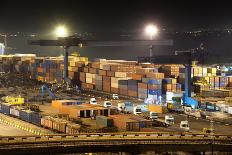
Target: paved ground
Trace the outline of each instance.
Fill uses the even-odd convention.
[[[202,129],[205,128],[210,128],[210,122],[211,121],[202,119],[198,119],[191,117],[188,118],[190,128],[190,132],[202,132]],[[227,125],[223,123],[219,123],[215,122],[213,123],[213,127],[214,129],[216,134],[227,134],[232,135],[232,125]],[[175,120],[175,124],[170,127],[168,127],[169,130],[178,131],[180,131],[179,126],[181,121],[186,120],[186,116],[184,115],[171,114],[173,115]]]
[[[0,136],[21,136],[28,135],[32,135],[32,133],[22,130],[18,129],[7,124],[1,123],[0,121]]]

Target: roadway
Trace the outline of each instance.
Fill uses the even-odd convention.
[[[190,132],[202,132],[202,129],[205,128],[210,128],[210,121],[205,119],[200,119],[202,118],[197,119],[194,117],[189,117],[188,119],[190,128]],[[225,123],[214,122],[213,125],[213,127],[215,131],[214,133],[219,134],[225,134],[232,135],[232,125],[228,125]],[[175,120],[175,124],[170,127],[168,127],[169,130],[174,131],[180,131],[180,130],[179,126],[181,121],[186,120],[186,115],[180,114],[171,114],[173,115]]]
[[[22,130],[7,124],[0,122],[0,136],[23,136],[32,135],[32,133]]]

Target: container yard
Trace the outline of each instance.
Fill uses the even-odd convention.
[[[226,126],[232,124],[230,120],[232,112],[231,96],[232,92],[230,88],[232,80],[231,75],[224,75],[221,71],[214,67],[208,66],[194,66],[191,71],[192,83],[192,97],[199,102],[198,107],[189,109],[189,107],[184,105],[181,100],[184,95],[185,81],[185,68],[183,65],[167,64],[140,63],[136,61],[97,59],[89,61],[87,57],[82,57],[78,55],[69,56],[68,67],[68,77],[70,81],[68,87],[63,78],[64,72],[64,68],[63,57],[38,57],[32,54],[0,55],[1,83],[1,113],[5,115],[10,116],[56,133],[78,133],[82,132],[141,131],[183,131],[179,126],[181,122],[189,119],[190,126],[196,122],[200,122],[200,126],[193,130],[190,127],[190,132],[203,132],[202,128],[209,128],[211,119]],[[171,125],[165,118],[173,114],[175,123]],[[104,107],[104,101],[110,102],[110,106]],[[114,99],[113,94],[118,95],[119,99]],[[93,105],[91,98],[97,101]],[[128,111],[127,102],[131,103]],[[42,87],[46,84],[46,89]],[[15,76],[20,79],[12,78]],[[124,104],[124,107],[118,107]],[[154,115],[156,119],[154,123]]]

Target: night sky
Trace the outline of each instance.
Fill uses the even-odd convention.
[[[146,24],[151,23],[158,25],[161,29],[165,29],[169,31],[187,31],[202,28],[219,28],[232,27],[232,10],[228,1],[207,1],[193,0],[178,1],[172,0],[153,1],[143,0],[142,1],[136,0],[132,1],[128,0],[117,1],[85,0],[81,1],[77,0],[68,0],[64,1],[58,0],[8,0],[1,3],[0,16],[1,21],[0,32],[4,33],[23,32],[37,33],[48,36],[57,24],[65,24],[71,32],[83,33],[86,32],[96,34],[97,38],[106,37],[116,38],[117,35],[131,34],[132,33],[138,34],[142,33]],[[119,51],[118,56],[116,53],[115,58],[123,58],[119,52],[129,50],[127,49],[105,49],[99,48],[97,49],[88,49],[87,51],[92,50],[104,52],[97,55],[92,55],[92,57],[99,56],[106,57],[108,51]],[[146,48],[141,48],[139,49],[131,49],[138,55],[142,55]],[[85,51],[88,57],[91,53]],[[40,50],[41,53],[45,52]]]
[[[0,14],[1,24],[1,31],[31,31],[33,32],[46,31],[57,23],[65,23],[74,31],[118,31],[122,30],[135,31],[142,28],[146,23],[153,22],[162,27],[165,27],[169,29],[180,29],[224,26],[232,24],[232,10],[230,9],[230,5],[228,1],[204,1],[196,0],[192,1],[190,0],[186,1],[168,0],[159,1],[155,0],[151,1],[146,0],[140,1],[136,0],[132,1],[128,0],[117,1],[85,0],[81,1],[77,0],[29,0],[7,0],[1,4]]]

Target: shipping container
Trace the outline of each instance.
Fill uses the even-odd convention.
[[[108,127],[112,127],[113,125],[113,119],[105,116],[96,116],[96,124],[98,128]]]
[[[167,111],[166,107],[154,104],[149,104],[148,106],[148,110],[151,112],[162,113],[166,113]]]
[[[33,112],[29,110],[20,110],[19,113],[19,118],[22,120],[29,122],[31,122],[32,118],[32,114]]]

